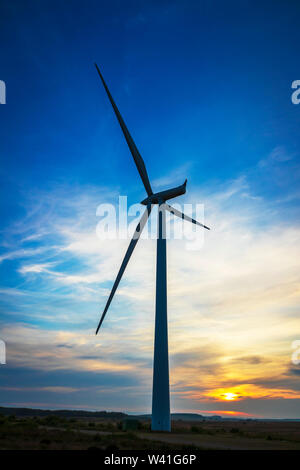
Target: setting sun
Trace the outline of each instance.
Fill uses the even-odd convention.
[[[231,391],[227,391],[229,390],[221,388],[208,391],[207,396],[216,400],[221,401],[234,401],[246,396],[247,396],[251,395],[248,393],[244,394],[245,385],[242,386],[231,388]]]
[[[230,392],[225,393],[223,395],[223,399],[226,400],[234,400],[236,399],[238,395],[234,393]]]

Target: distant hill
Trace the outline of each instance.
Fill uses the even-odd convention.
[[[204,416],[199,414],[193,413],[175,413],[171,415],[171,416],[173,420],[184,420],[188,421],[199,420],[221,420],[223,419],[220,415]]]
[[[52,415],[59,416],[69,418],[77,417],[78,418],[82,417],[93,418],[123,419],[128,416],[126,413],[118,412],[97,411],[95,412],[91,411],[79,410],[46,410],[42,409],[20,408],[16,408],[0,407],[0,414],[8,416],[9,415],[13,415],[17,417],[26,416],[39,416],[37,417],[54,416]]]
[[[151,419],[151,415],[149,414],[134,415],[122,412],[95,411],[75,410],[52,410],[42,409],[22,408],[0,407],[0,415],[4,415],[6,416],[13,415],[17,417],[33,417],[60,416],[66,418],[103,418],[121,420],[126,418],[145,419]],[[171,419],[175,421],[177,420],[188,421],[236,421],[245,420],[268,421],[300,421],[300,419],[283,419],[261,418],[224,417],[217,415],[207,416],[195,413],[171,413]]]
[[[42,417],[54,415],[69,418],[96,418],[119,419],[129,418],[144,419],[151,419],[151,414],[134,415],[130,415],[126,413],[120,412],[95,411],[75,410],[48,410],[42,409],[18,408],[0,407],[0,414],[5,415],[12,415],[21,417],[30,416],[37,416]],[[209,417],[194,413],[173,413],[170,417],[174,420],[196,421],[199,420],[222,420],[222,416],[209,416]]]
[[[191,421],[212,420],[219,420],[228,419],[226,418],[222,418],[221,416],[217,415],[210,416],[206,416],[194,413],[172,413],[171,415],[171,419],[176,421],[177,420]],[[145,414],[147,415],[141,415],[135,417],[140,418],[150,419],[151,415],[149,414]]]

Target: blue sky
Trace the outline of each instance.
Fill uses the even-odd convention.
[[[170,356],[173,411],[183,411],[247,413],[252,416],[300,417],[299,367],[291,363],[291,342],[300,338],[299,323],[299,143],[300,105],[291,104],[292,82],[300,77],[298,50],[300,35],[298,2],[252,2],[136,1],[38,2],[4,1],[1,5],[1,58],[0,79],[6,82],[7,103],[1,106],[1,244],[0,248],[1,296],[0,337],[7,343],[7,364],[0,368],[0,405],[129,410],[133,412],[150,411],[154,312],[155,241],[141,240],[109,313],[102,334],[95,339],[94,330],[129,240],[98,240],[96,208],[102,203],[118,204],[118,195],[127,195],[130,205],[146,197],[134,164],[93,64],[96,60],[145,161],[153,188],[159,189],[188,180],[187,193],[180,202],[204,202],[206,223],[213,227],[198,254],[187,252],[183,241],[169,242],[169,302]],[[224,401],[224,393],[236,393],[234,401]]]

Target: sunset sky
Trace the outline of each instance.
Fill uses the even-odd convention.
[[[151,412],[155,287],[155,240],[140,239],[98,337],[94,333],[128,244],[128,239],[101,240],[95,231],[100,218],[96,211],[100,204],[112,204],[118,209],[119,196],[128,196],[128,206],[142,200],[147,195],[93,64],[97,62],[146,164],[153,190],[162,190],[188,181],[187,192],[177,203],[204,204],[205,223],[213,230],[197,232],[203,241],[200,250],[190,250],[187,240],[168,240],[168,306],[171,396],[171,411],[246,417],[300,418],[300,365],[292,363],[293,342],[300,339],[300,157],[300,106],[291,102],[293,80],[300,80],[299,47],[299,2],[268,1],[91,1],[6,1],[0,5],[0,79],[6,82],[7,103],[0,106],[0,131],[1,153],[0,338],[6,342],[7,363],[0,366],[0,406]],[[127,225],[121,223],[119,230],[125,232]]]

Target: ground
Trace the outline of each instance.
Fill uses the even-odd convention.
[[[300,449],[300,422],[282,421],[277,422],[248,420],[242,421],[200,421],[196,422],[180,421],[172,422],[172,433],[151,432],[149,420],[141,421],[139,428],[135,431],[122,431],[122,421],[118,420],[96,418],[92,419],[80,418],[76,419],[64,418],[55,416],[41,417],[27,417],[1,416],[0,421],[0,450],[34,449],[64,450],[62,449],[94,450],[99,449],[111,451],[122,450],[197,450],[228,449],[239,450],[244,449],[289,450]]]

